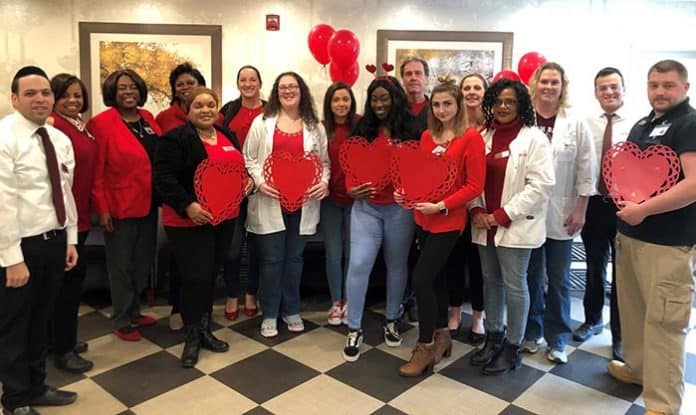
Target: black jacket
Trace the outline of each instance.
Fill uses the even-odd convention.
[[[197,200],[193,183],[195,172],[199,164],[208,157],[206,150],[195,128],[191,123],[187,121],[186,125],[170,130],[160,138],[156,150],[153,170],[154,182],[154,189],[163,203],[173,208],[181,217],[186,218],[186,207]],[[214,127],[219,131],[241,152],[241,148],[235,134],[224,127],[216,126]]]

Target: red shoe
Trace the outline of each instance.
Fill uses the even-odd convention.
[[[157,321],[156,319],[150,316],[143,315],[139,315],[139,316],[132,320],[131,324],[134,326],[139,327],[143,327],[152,326],[156,325]]]
[[[235,321],[238,319],[239,315],[239,309],[232,311],[225,311],[224,314],[225,318],[230,321]]]
[[[247,317],[251,317],[255,316],[258,312],[258,307],[250,308],[245,307],[244,309],[244,313]]]
[[[142,337],[140,333],[136,328],[130,327],[126,327],[122,328],[113,330],[113,334],[125,341],[132,341],[132,342],[141,340]]]

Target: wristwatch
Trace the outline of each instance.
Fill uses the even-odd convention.
[[[439,209],[439,213],[442,215],[448,215],[448,209],[445,204],[445,203],[441,201],[441,202],[438,203]]]

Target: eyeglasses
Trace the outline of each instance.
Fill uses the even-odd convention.
[[[498,107],[502,107],[503,105],[509,108],[514,107],[518,105],[518,101],[514,99],[497,99],[494,101],[494,105]]]
[[[287,85],[279,86],[278,89],[281,92],[293,92],[298,90],[299,89],[299,85],[295,85]]]

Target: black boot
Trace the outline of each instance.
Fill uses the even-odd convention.
[[[486,375],[500,375],[519,368],[521,365],[520,346],[505,341],[502,351],[493,362],[483,368],[483,373]]]
[[[225,352],[229,350],[229,345],[228,343],[217,338],[213,335],[210,326],[211,322],[210,313],[204,313],[201,318],[201,347],[210,350],[214,352],[219,353]]]
[[[182,367],[186,368],[190,368],[194,367],[198,360],[198,356],[201,345],[201,329],[199,324],[185,325],[185,343],[181,358]]]
[[[503,348],[504,332],[488,332],[486,336],[486,340],[483,348],[479,350],[471,356],[470,361],[471,365],[476,366],[485,366],[490,364],[501,352]]]

